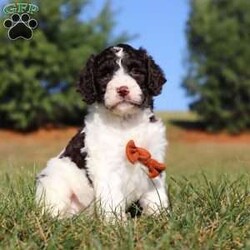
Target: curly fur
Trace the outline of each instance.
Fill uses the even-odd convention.
[[[162,70],[155,62],[145,49],[141,48],[137,50],[128,45],[124,44],[119,44],[115,47],[120,47],[125,49],[125,55],[124,62],[121,63],[126,69],[128,74],[129,74],[136,78],[139,84],[143,91],[145,99],[142,105],[144,106],[153,105],[152,97],[160,94],[162,89],[163,85],[166,81],[164,74]],[[113,47],[109,47],[102,52],[96,56],[92,55],[87,62],[85,68],[81,71],[78,84],[78,90],[82,95],[83,99],[87,104],[91,104],[95,102],[102,102],[104,93],[103,89],[105,89],[107,82],[111,79],[113,74],[118,68],[115,62],[115,56]],[[141,80],[139,75],[135,77],[131,71],[133,68],[137,69],[139,68],[142,74],[145,74],[145,77]],[[128,68],[128,63],[130,64]]]
[[[149,179],[145,166],[139,163],[132,165],[126,157],[125,148],[128,141],[132,139],[139,146],[148,150],[157,161],[164,162],[165,151],[167,142],[165,138],[165,129],[161,120],[156,118],[152,110],[153,106],[153,97],[160,94],[163,85],[166,81],[162,70],[147,53],[144,49],[135,49],[125,44],[120,44],[108,48],[99,54],[90,57],[80,75],[78,83],[78,89],[88,106],[88,113],[85,118],[84,126],[69,142],[63,151],[57,156],[48,161],[47,166],[37,175],[36,201],[48,212],[53,216],[68,217],[83,211],[93,213],[94,205],[101,209],[106,218],[125,218],[127,209],[135,202],[142,208],[142,212],[146,214],[157,214],[163,209],[167,209],[169,204],[165,184],[165,172],[153,179]]]

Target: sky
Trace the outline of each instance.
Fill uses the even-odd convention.
[[[110,0],[116,13],[115,20],[117,24],[114,30],[114,34],[119,34],[123,31],[127,31],[130,35],[139,35],[135,39],[128,42],[134,47],[144,47],[161,67],[165,73],[167,81],[163,89],[162,94],[155,99],[155,110],[180,111],[186,111],[191,100],[186,95],[185,91],[181,86],[182,80],[185,74],[185,70],[184,63],[187,52],[185,34],[185,26],[188,16],[189,11],[188,4],[189,0],[180,0],[176,1],[170,0],[159,0],[155,1],[151,0]],[[82,13],[88,16],[95,16],[100,10],[106,0],[91,0],[89,6],[85,11],[89,13]],[[1,6],[7,2],[7,0],[0,0]]]
[[[176,1],[170,0],[159,0],[155,1],[151,0],[137,0],[133,1],[125,0],[110,0],[113,5],[113,10],[117,11],[115,18],[117,24],[115,28],[115,33],[118,34],[123,31],[126,31],[130,34],[138,34],[137,38],[128,42],[136,48],[141,46],[145,48],[153,57],[163,70],[167,79],[167,81],[160,96],[156,97],[155,102],[155,110],[181,111],[186,111],[191,100],[186,95],[185,91],[181,86],[182,80],[185,74],[185,70],[184,63],[187,52],[185,34],[185,27],[189,12],[188,4],[189,0],[180,0]],[[98,12],[105,1],[106,0],[95,0],[91,5],[88,11]]]

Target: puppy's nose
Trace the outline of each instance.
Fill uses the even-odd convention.
[[[128,95],[129,94],[129,90],[127,86],[121,86],[116,89],[116,90],[119,95],[119,96],[124,97]]]

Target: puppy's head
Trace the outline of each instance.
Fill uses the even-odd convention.
[[[136,113],[138,110],[150,107],[152,107],[153,101],[153,97],[159,95],[163,85],[166,81],[162,70],[147,53],[144,49],[141,48],[137,50],[126,44],[119,44],[116,46],[107,48],[96,56],[92,55],[87,62],[85,67],[81,72],[78,84],[78,90],[82,95],[84,101],[88,104],[92,104],[96,102],[103,104],[107,109],[118,115],[123,116]]]

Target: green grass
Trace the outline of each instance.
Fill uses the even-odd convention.
[[[29,174],[12,179],[8,176],[3,177],[1,182],[0,209],[0,249],[7,249],[243,249],[250,249],[250,216],[249,175],[246,174],[232,179],[225,175],[218,177],[216,181],[211,181],[204,175],[198,175],[194,178],[172,177],[169,180],[169,188],[172,204],[172,211],[170,216],[164,213],[160,216],[155,218],[143,216],[135,219],[131,219],[125,223],[117,222],[111,225],[104,223],[102,219],[97,217],[86,218],[83,214],[73,219],[61,220],[51,219],[41,214],[39,210],[34,204],[34,196],[33,175]]]
[[[174,114],[166,117],[168,125],[168,133],[170,140],[168,159],[167,179],[172,206],[172,211],[170,215],[164,213],[157,217],[150,217],[142,216],[135,219],[131,219],[124,223],[118,221],[110,225],[106,223],[99,216],[87,217],[83,214],[72,219],[62,220],[52,219],[41,213],[34,203],[34,175],[43,165],[47,158],[53,155],[60,150],[69,138],[59,141],[50,142],[46,145],[35,141],[23,142],[20,150],[20,142],[13,141],[9,143],[7,148],[0,145],[0,249],[123,249],[250,249],[250,148],[248,144],[219,144],[215,142],[189,143],[176,139],[179,135],[180,128],[168,123],[169,119],[175,118],[195,119],[186,114]]]

